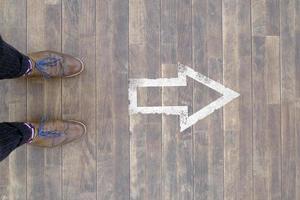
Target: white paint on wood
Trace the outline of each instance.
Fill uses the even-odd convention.
[[[181,132],[185,130],[193,125],[198,121],[206,117],[215,111],[239,96],[240,94],[205,76],[200,73],[195,71],[189,67],[178,63],[178,77],[176,78],[141,79],[130,79],[128,93],[129,91],[129,114],[159,114],[176,115],[180,116],[180,128]],[[142,107],[138,107],[137,102],[137,88],[142,87],[170,87],[187,86],[187,76],[224,95],[206,106],[190,116],[188,116],[188,106],[158,106]]]

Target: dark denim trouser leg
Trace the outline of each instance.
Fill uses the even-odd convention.
[[[3,79],[10,79],[19,77],[25,74],[29,66],[29,58],[21,53],[13,47],[5,42],[0,35],[0,80]]]
[[[18,147],[28,142],[31,138],[31,133],[32,135],[31,129],[27,127],[24,123],[11,123],[3,122],[5,123],[0,123],[0,162],[6,158],[10,153]]]

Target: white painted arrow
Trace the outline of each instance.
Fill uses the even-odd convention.
[[[221,84],[195,71],[189,67],[178,63],[178,78],[169,78],[147,79],[129,79],[129,114],[155,114],[180,115],[180,130],[181,132],[185,130],[193,125],[198,121],[206,117],[215,111],[239,96],[240,94],[230,89],[225,87]],[[137,87],[166,87],[183,86],[187,86],[187,76],[197,81],[218,92],[223,95],[223,96],[212,102],[206,106],[190,116],[188,116],[188,106],[162,106],[140,107],[137,106]]]

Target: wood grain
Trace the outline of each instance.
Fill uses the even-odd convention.
[[[296,142],[296,193],[296,199],[300,199],[300,141],[300,111],[300,19],[299,21],[300,13],[300,2],[296,0],[295,5],[295,21],[296,19],[295,26],[295,44],[294,42],[295,48],[295,78],[295,93],[296,98],[295,103],[296,103],[295,118],[295,122]]]
[[[223,199],[223,180],[224,176],[223,171],[224,164],[223,155],[224,148],[223,139],[223,113],[221,109],[194,126],[194,179],[194,195],[196,199]],[[222,42],[222,1],[216,1],[212,2],[206,1],[193,1],[193,53],[194,67],[197,71],[210,78],[221,83],[223,82],[223,63],[222,59],[223,55]],[[215,92],[206,87],[200,87],[196,84],[194,84],[193,93],[194,99],[193,101],[194,113],[219,97]]]
[[[50,149],[46,149],[30,146],[27,152],[27,199],[47,199],[51,200],[56,199],[61,199],[62,195],[61,174],[61,147]],[[28,52],[32,52],[44,50],[50,50],[61,51],[61,1],[59,0],[52,1],[46,0],[28,0],[27,3],[27,36]],[[27,117],[29,121],[34,120],[40,120],[44,116],[50,119],[61,119],[61,79],[45,80],[41,78],[33,78],[28,80],[27,91]]]
[[[178,169],[177,170],[177,179],[178,183],[177,192],[178,199],[184,199],[188,200],[193,198],[194,194],[193,193],[193,135],[192,128],[191,128],[181,133],[175,131],[177,142],[177,161],[176,161]],[[192,64],[192,0],[187,0],[185,1],[177,1],[177,5],[176,9],[177,13],[176,19],[177,23],[176,31],[177,29],[177,61],[186,65],[193,67]],[[179,91],[178,95],[179,101],[179,105],[183,105],[188,106],[190,115],[194,111],[192,110],[193,102],[193,82],[190,80],[188,80],[187,87],[183,90]]]
[[[162,118],[162,199],[167,200],[178,200],[178,187],[179,187],[177,175],[178,166],[177,165],[177,134],[179,131],[179,124],[178,126],[179,117],[173,116],[163,115]],[[162,65],[162,77],[168,78],[177,76],[177,65],[176,67],[177,59],[177,29],[176,15],[177,11],[176,2],[171,0],[162,0],[161,3],[161,46],[160,44],[161,52],[160,57]],[[178,97],[178,88],[169,88],[165,87],[167,88],[162,88],[162,105],[178,105],[179,102]]]
[[[252,24],[253,35],[256,36],[279,36],[280,18],[280,5],[279,0],[252,0],[251,2]]]
[[[129,199],[130,185],[129,176],[129,141],[130,137],[129,132],[128,103],[128,46],[128,23],[129,19],[128,8],[129,6],[128,1],[120,1],[116,0],[108,1],[102,0],[96,2],[96,14],[97,12],[96,21],[97,32],[96,37],[96,72],[97,96],[96,100],[97,104],[96,109],[97,127],[97,199],[107,199],[124,200]]]
[[[163,154],[162,152],[163,167],[162,174],[164,186],[162,196],[163,199],[193,199],[193,161],[192,130],[191,128],[187,129],[184,133],[180,133],[178,122],[179,121],[178,117],[166,116],[164,114],[162,126],[163,136]],[[176,3],[172,1],[164,0],[161,5],[162,10],[161,21],[161,58],[163,66],[163,77],[177,77],[177,68],[176,63],[179,62],[192,67],[192,15],[192,1],[180,1]],[[181,90],[178,88],[163,88],[163,105],[184,105],[189,107],[189,112],[192,112],[193,98],[193,83],[190,79],[188,82],[188,86]]]
[[[300,198],[300,190],[299,192],[300,184],[300,172],[299,168],[300,158],[300,144],[299,140],[300,136],[300,124],[298,123],[296,123],[296,131],[295,129],[297,136],[296,134],[297,139],[296,144],[296,155],[297,153],[296,162],[297,163],[296,170],[296,180],[297,178],[296,187],[296,198]],[[298,99],[296,109],[296,116],[295,120],[299,122],[300,118],[300,103]]]
[[[96,4],[94,0],[63,0],[62,18],[63,28],[62,40],[63,52],[80,58],[84,62],[85,70],[79,76],[69,79],[63,79],[62,86],[62,117],[67,120],[70,119],[81,121],[87,125],[87,135],[82,138],[78,141],[67,145],[63,147],[62,158],[62,185],[63,199],[70,199],[75,200],[77,199],[96,200],[97,194],[96,151],[96,105],[96,66],[95,47],[96,31],[95,24]]]
[[[131,136],[130,149],[130,164],[131,172],[130,179],[131,183],[130,194],[130,199],[161,199],[161,126],[161,116],[157,115],[150,115],[146,116],[138,115],[132,115],[130,118],[130,132]],[[160,53],[160,1],[156,0],[152,1],[142,0],[129,0],[129,78],[161,78]],[[139,91],[138,98],[138,102],[143,105],[161,105],[161,90],[148,90]]]
[[[209,127],[210,117],[208,117],[195,124],[193,129],[194,151],[194,199],[208,199],[212,197],[210,192],[213,187],[210,187],[209,180],[210,182],[209,165],[209,145]],[[210,17],[208,13],[209,1],[193,1],[193,63],[196,70],[206,76],[209,76],[208,58],[208,54],[207,49],[213,47],[214,41],[206,39],[208,38],[210,26],[208,21]],[[209,88],[205,87],[197,87],[196,88],[194,84],[193,99],[193,110],[196,111],[202,108],[206,105],[211,101],[209,94]]]
[[[252,160],[252,112],[251,59],[251,36],[250,1],[238,0],[240,1],[225,0],[223,3],[223,42],[224,76],[224,85],[240,93],[240,97],[224,107],[224,193],[224,199],[253,199]]]
[[[253,78],[253,157],[254,199],[281,199],[281,161],[280,142],[280,82],[278,81],[280,78],[279,51],[279,37],[275,36],[261,37],[257,36],[253,38],[253,72],[252,70]]]
[[[281,95],[282,99],[281,104],[281,139],[282,147],[281,145],[282,153],[282,200],[293,199],[297,199],[297,190],[296,183],[300,180],[297,180],[297,165],[296,161],[297,153],[296,148],[297,142],[296,125],[300,122],[296,122],[296,82],[297,78],[296,71],[298,63],[296,65],[296,53],[298,49],[296,39],[296,17],[299,12],[296,8],[300,8],[294,0],[287,3],[280,2],[280,14],[281,18],[280,22],[280,44],[281,52],[280,50],[281,68]]]

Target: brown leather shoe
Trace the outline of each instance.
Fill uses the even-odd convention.
[[[85,134],[86,134],[86,126],[82,123],[77,121],[71,120],[55,120],[51,121],[43,121],[39,124],[40,123],[31,123],[35,128],[35,135],[31,143],[29,143],[36,146],[47,147],[55,147],[57,146],[66,144],[71,142],[81,137]]]
[[[73,77],[78,75],[84,70],[84,66],[82,61],[79,59],[69,55],[57,52],[51,51],[41,51],[39,52],[31,53],[28,55],[33,65],[33,69],[31,73],[28,74],[27,77],[34,77],[43,76],[46,78],[54,78],[59,77],[66,78]]]

